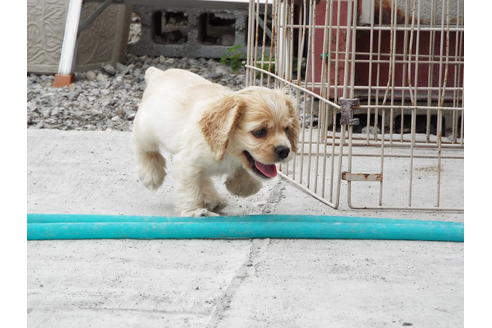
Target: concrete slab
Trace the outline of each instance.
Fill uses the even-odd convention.
[[[326,327],[399,327],[412,325],[416,327],[463,327],[463,243],[344,240],[265,240],[126,240],[28,241],[28,327],[37,327]],[[175,215],[172,196],[172,173],[161,189],[154,193],[147,190],[137,181],[129,132],[92,132],[44,130],[28,130],[28,213],[124,214],[129,215]],[[270,213],[283,214],[321,214],[425,219],[462,220],[464,215],[457,213],[374,212],[370,211],[334,210],[298,190],[283,180],[278,179],[269,183],[255,196],[245,199],[228,196],[230,204],[225,215]]]

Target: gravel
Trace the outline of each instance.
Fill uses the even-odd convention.
[[[174,58],[141,56],[139,57],[129,54],[126,64],[106,65],[100,69],[76,74],[76,82],[69,86],[60,88],[52,88],[53,75],[42,75],[29,73],[27,77],[27,128],[71,130],[111,130],[130,131],[145,85],[144,80],[144,72],[148,67],[153,66],[163,69],[176,68],[186,69],[198,74],[213,82],[222,84],[236,90],[243,88],[245,84],[244,68],[235,72],[215,59],[197,58]]]

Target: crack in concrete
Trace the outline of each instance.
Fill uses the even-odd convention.
[[[229,309],[233,298],[236,292],[244,281],[250,276],[255,274],[257,267],[255,261],[260,254],[264,252],[270,243],[270,239],[253,239],[248,253],[244,262],[242,263],[226,288],[222,296],[218,301],[210,317],[206,326],[208,328],[216,328],[225,316],[225,312]]]

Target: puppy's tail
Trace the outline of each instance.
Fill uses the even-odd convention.
[[[163,73],[163,71],[155,67],[151,66],[145,72],[145,81],[147,85],[151,80],[152,80],[158,75],[162,73]]]

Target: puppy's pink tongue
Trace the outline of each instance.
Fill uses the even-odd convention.
[[[264,164],[257,161],[255,161],[255,164],[256,168],[266,176],[270,178],[272,178],[276,176],[277,174],[277,170],[275,165],[273,164]]]

